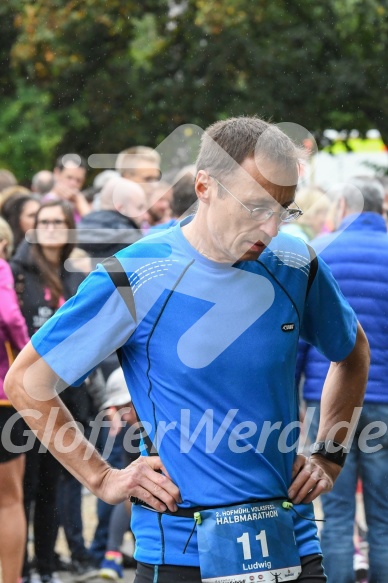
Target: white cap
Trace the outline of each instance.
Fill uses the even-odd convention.
[[[131,397],[125,380],[123,371],[121,367],[111,373],[107,380],[106,389],[106,399],[102,406],[102,409],[106,409],[110,407],[119,407],[131,403]]]

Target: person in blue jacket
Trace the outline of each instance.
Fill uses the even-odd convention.
[[[217,122],[204,132],[197,162],[196,191],[199,201],[197,213],[168,230],[146,237],[102,263],[80,287],[76,296],[33,337],[7,376],[5,389],[17,409],[38,409],[38,415],[30,415],[27,420],[63,464],[95,494],[111,504],[133,499],[132,529],[136,539],[137,583],[183,581],[243,581],[249,576],[267,582],[274,577],[311,583],[326,581],[311,501],[332,488],[346,457],[347,430],[335,424],[350,421],[355,407],[362,403],[367,376],[369,356],[368,343],[360,325],[324,262],[312,256],[305,242],[278,232],[281,221],[296,220],[303,212],[293,203],[298,176],[300,150],[279,128],[255,117],[241,117]],[[111,468],[81,435],[54,390],[79,382],[113,350],[119,350],[123,370],[143,431],[142,455],[128,467],[121,470]],[[308,459],[297,454],[299,408],[294,378],[299,335],[319,348],[332,362],[326,385],[316,452]],[[53,406],[59,409],[50,431],[43,432]]]
[[[333,490],[322,498],[322,502],[326,521],[323,527],[321,543],[324,555],[324,563],[329,582],[353,583],[354,579],[353,560],[354,545],[353,538],[356,503],[356,490],[358,478],[362,479],[365,510],[368,533],[370,573],[369,581],[373,583],[388,583],[388,497],[385,486],[388,475],[388,388],[387,384],[388,372],[388,238],[383,212],[384,190],[377,180],[367,177],[353,178],[336,193],[336,211],[337,231],[318,238],[311,243],[317,253],[329,265],[343,293],[354,310],[368,338],[371,351],[371,365],[363,408],[346,464],[334,486]],[[297,380],[305,374],[303,394],[310,412],[316,411],[311,425],[312,439],[316,438],[322,389],[330,364],[326,357],[312,346],[302,343],[298,355]],[[360,193],[363,200],[363,208],[360,214]]]

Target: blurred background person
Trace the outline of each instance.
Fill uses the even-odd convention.
[[[91,212],[91,206],[81,191],[86,179],[87,169],[87,164],[85,160],[77,154],[68,154],[58,157],[56,163],[53,173],[54,177],[54,187],[44,197],[44,201],[58,199],[66,201],[72,206],[74,214],[75,221],[79,222],[80,218]]]
[[[114,170],[109,170],[109,169],[103,171],[96,175],[93,181],[93,187],[96,189],[97,193],[100,193],[104,186],[112,179],[118,178],[120,177],[120,173],[118,171]]]
[[[295,199],[296,204],[301,208],[303,214],[299,219],[297,224],[290,223],[281,225],[281,231],[300,238],[307,242],[315,238],[323,232],[326,222],[331,203],[329,197],[320,189],[316,187],[312,188],[303,188],[297,191]]]
[[[39,209],[35,218],[35,243],[29,243],[23,240],[11,262],[21,310],[25,318],[30,336],[44,324],[68,298],[75,294],[79,284],[84,280],[84,274],[66,270],[64,264],[69,258],[74,246],[70,234],[74,232],[75,226],[72,209],[68,203],[58,200],[44,203]],[[40,450],[41,443],[36,439],[33,447],[26,455],[26,470],[24,480],[24,502],[27,524],[32,521],[32,508],[34,504],[33,525],[36,569],[42,583],[54,583],[55,562],[54,549],[58,527],[58,511],[56,502],[57,486],[60,475],[61,466],[49,452]],[[31,572],[27,549],[26,550],[22,575],[25,582],[31,581]]]
[[[110,179],[103,187],[99,195],[99,209],[91,212],[81,219],[78,225],[78,246],[85,250],[94,260],[94,266],[98,259],[103,259],[110,256],[140,239],[142,235],[140,228],[146,209],[146,199],[144,191],[138,183],[120,177]]]
[[[143,231],[147,233],[150,228],[165,224],[171,220],[172,215],[171,202],[172,204],[173,191],[171,185],[164,181],[161,181],[156,183],[151,183],[145,187],[147,196],[147,211],[145,217],[145,221],[143,225]]]
[[[2,214],[12,229],[14,240],[14,253],[23,239],[24,240],[26,232],[34,228],[36,214],[40,206],[40,201],[36,195],[26,194],[27,195],[15,196],[8,199],[2,206]]]
[[[8,187],[1,192],[0,193],[0,212],[1,216],[3,207],[9,199],[15,199],[19,197],[27,195],[31,195],[31,191],[24,187],[19,185],[18,185]]]
[[[196,172],[194,164],[184,168],[176,175],[174,185],[172,191],[171,211],[172,215],[170,219],[164,223],[157,225],[155,228],[159,229],[168,228],[175,225],[178,222],[187,216],[194,213],[197,206],[198,200],[194,186],[194,177]]]
[[[386,380],[388,376],[388,271],[384,268],[388,263],[388,238],[383,212],[384,191],[379,181],[366,177],[352,179],[336,192],[335,232],[318,238],[310,243],[329,266],[344,295],[354,310],[368,338],[371,352],[371,363],[368,382],[363,407],[346,463],[334,485],[333,489],[321,498],[325,519],[321,535],[321,540],[325,569],[329,583],[353,583],[355,579],[353,564],[354,546],[353,538],[356,509],[356,491],[358,479],[362,478],[365,515],[368,528],[367,539],[369,545],[370,583],[386,583],[388,579],[387,563],[388,555],[388,500],[386,492],[386,483],[388,472],[388,388]],[[303,394],[307,405],[314,414],[310,428],[312,441],[316,438],[319,420],[321,392],[330,363],[311,345],[301,342],[299,346],[297,366],[297,384],[304,374]],[[367,428],[376,427],[376,423],[385,426],[384,434],[379,431],[374,435]],[[359,440],[361,432],[367,432],[369,437]]]
[[[385,220],[388,227],[388,175],[377,178],[383,187],[384,191],[384,195],[383,210]]]
[[[12,273],[7,261],[12,250],[12,233],[8,224],[0,217],[0,437],[0,482],[1,486],[0,503],[0,563],[3,583],[18,583],[22,567],[26,537],[26,523],[23,502],[23,480],[25,456],[12,448],[13,445],[17,447],[23,445],[23,422],[9,402],[3,390],[3,383],[5,375],[16,353],[22,349],[29,340],[26,324],[19,307],[15,291]],[[5,424],[15,416],[16,418],[12,423],[10,432],[3,432]]]
[[[152,148],[144,146],[135,146],[124,150],[118,154],[115,165],[115,169],[119,172],[122,177],[139,183],[151,183],[159,181],[161,177],[160,165],[161,159],[159,153]]]
[[[31,185],[31,191],[35,193],[39,196],[43,196],[49,192],[53,189],[55,180],[53,172],[46,170],[41,170],[35,174],[32,178]]]
[[[4,169],[0,169],[0,193],[6,189],[6,188],[17,185],[17,180],[13,173],[8,170]]]
[[[91,211],[95,211],[100,209],[99,202],[99,197],[102,190],[106,183],[110,181],[111,179],[120,177],[120,175],[117,171],[108,169],[101,172],[95,176],[92,186],[82,191],[91,206]]]

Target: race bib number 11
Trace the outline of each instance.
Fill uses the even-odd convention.
[[[295,538],[291,510],[283,507],[281,500],[262,503],[251,503],[201,511],[196,514],[198,544],[202,582],[211,583],[248,583],[252,581],[262,583],[269,582],[273,583],[296,580],[301,572],[300,560]]]

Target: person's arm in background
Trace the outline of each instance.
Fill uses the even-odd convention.
[[[5,328],[7,337],[11,344],[12,348],[19,351],[28,343],[29,339],[26,323],[19,306],[14,286],[14,282],[11,269],[6,261],[0,259],[0,320]]]
[[[354,415],[356,407],[361,409],[367,382],[370,359],[370,354],[368,341],[359,323],[358,325],[356,343],[350,354],[340,362],[332,362],[323,389],[321,403],[321,413],[317,441],[324,441],[330,439],[346,446],[348,445],[345,441],[349,431],[351,435],[360,415]],[[313,454],[307,461],[302,456],[298,456],[294,469],[295,478],[289,489],[290,499],[295,503],[309,503],[323,493],[331,490],[335,480],[339,475],[341,467],[318,454]],[[338,423],[338,428],[333,430]]]

